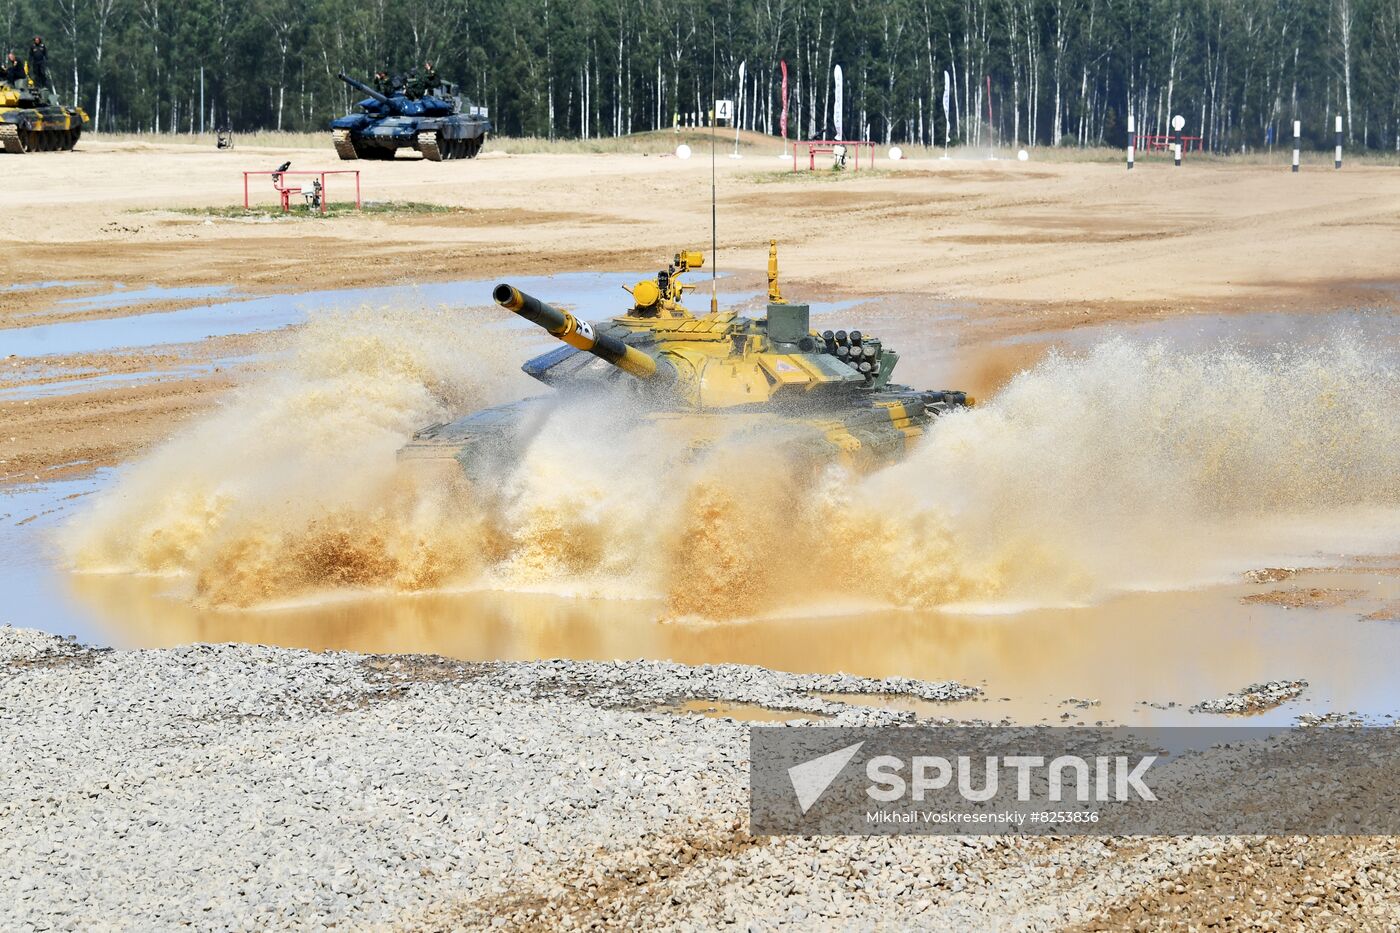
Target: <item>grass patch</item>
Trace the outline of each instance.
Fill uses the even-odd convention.
[[[759,171],[745,174],[745,180],[758,184],[801,184],[805,185],[824,184],[831,184],[849,180],[864,179],[868,180],[873,172],[879,174],[878,169],[871,169],[862,164],[862,168],[858,171],[849,166],[843,170],[826,167],[819,160],[817,168],[810,170],[803,163],[797,172],[792,172],[790,164],[782,170]]]
[[[329,218],[348,215],[370,214],[383,215],[432,215],[466,213],[466,208],[422,202],[406,201],[367,201],[362,201],[362,208],[357,209],[353,202],[328,202],[324,215],[317,209],[309,209],[300,204],[294,204],[290,212],[284,213],[278,204],[258,204],[245,209],[241,206],[217,206],[174,209],[175,213],[199,217],[218,218],[277,217],[302,218]]]

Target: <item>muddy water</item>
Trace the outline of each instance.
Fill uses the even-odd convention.
[[[1301,712],[1355,711],[1377,721],[1400,710],[1400,690],[1387,668],[1400,646],[1396,561],[1358,565],[1351,554],[1400,554],[1400,503],[1396,499],[1395,318],[1336,323],[1307,315],[1262,327],[1253,317],[1161,324],[1126,342],[1095,344],[1076,332],[1047,338],[1069,355],[1037,363],[1022,347],[981,346],[955,313],[929,314],[915,326],[871,327],[906,354],[899,375],[913,384],[960,386],[962,371],[1010,384],[992,403],[940,430],[901,467],[789,496],[781,485],[731,487],[746,507],[710,526],[640,491],[665,488],[680,502],[716,485],[681,477],[643,441],[619,436],[603,448],[559,424],[518,475],[497,478],[504,496],[488,538],[516,548],[485,571],[471,562],[429,585],[403,583],[403,546],[434,555],[472,548],[440,514],[404,541],[380,479],[405,431],[451,405],[489,404],[514,370],[521,347],[507,339],[479,358],[444,322],[407,315],[316,324],[279,379],[255,385],[123,476],[13,490],[0,499],[0,547],[13,558],[0,569],[1,619],[120,646],[163,646],[198,641],[249,641],[322,649],[436,653],[471,659],[654,657],[692,663],[736,661],[783,669],[958,680],[985,688],[985,699],[915,713],[997,721],[1167,723],[1221,720],[1188,713],[1189,705],[1267,679],[1308,679],[1304,697],[1251,722],[1289,722]],[[762,539],[773,501],[817,508],[802,526],[807,537],[756,555],[795,567],[822,549],[824,579],[755,591],[747,610],[676,621],[673,588],[694,578],[674,540],[720,549]],[[287,560],[325,557],[328,519],[353,539],[389,547],[360,565],[331,567],[350,587],[285,572]],[[615,522],[608,530],[531,479],[560,468]],[[1271,584],[1243,583],[1242,570],[1271,565],[1326,567]],[[879,304],[850,309],[863,328],[882,317]],[[1144,348],[1147,342],[1185,336],[1185,349]],[[422,502],[400,514],[419,522]],[[1275,601],[1244,601],[1280,590]]]
[[[712,623],[660,622],[665,606],[658,600],[610,600],[503,591],[342,596],[249,611],[194,608],[185,579],[114,574],[64,574],[37,560],[21,569],[27,581],[5,580],[7,622],[45,627],[121,647],[162,647],[198,642],[253,642],[305,648],[438,654],[472,660],[659,658],[688,663],[746,662],[788,671],[952,679],[982,687],[986,699],[953,704],[895,701],[886,704],[927,716],[1057,723],[1105,721],[1149,725],[1230,721],[1188,712],[1190,705],[1264,680],[1303,678],[1312,685],[1299,700],[1247,721],[1260,724],[1287,723],[1303,712],[1356,711],[1379,722],[1400,711],[1400,684],[1393,676],[1393,659],[1400,655],[1400,621],[1367,620],[1363,617],[1400,603],[1400,574],[1356,569],[1307,572],[1277,584],[1229,583],[1181,591],[1127,593],[1092,606],[993,613],[949,610],[907,611],[884,609]],[[1294,608],[1241,601],[1248,596],[1295,588],[1348,592],[1342,605]],[[1073,699],[1098,701],[1087,707],[1064,702]]]
[[[63,354],[106,352],[122,348],[165,346],[213,337],[272,330],[299,323],[318,312],[358,307],[416,307],[488,305],[495,280],[466,280],[455,282],[316,291],[290,295],[232,297],[229,287],[157,289],[121,289],[105,294],[62,300],[51,307],[70,310],[115,312],[95,319],[18,327],[0,331],[0,356],[26,358]],[[634,281],[639,275],[578,273],[552,276],[521,277],[515,280],[520,288],[543,296],[568,295],[566,304],[591,317],[602,316],[617,305],[618,281]],[[190,301],[189,307],[143,314],[125,314],[131,306],[156,301]],[[495,322],[502,326],[523,326],[504,314]],[[36,317],[43,313],[42,307],[30,313]]]

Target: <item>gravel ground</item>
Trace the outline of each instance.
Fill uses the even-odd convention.
[[[1220,697],[1199,702],[1190,708],[1191,712],[1206,713],[1247,714],[1262,712],[1276,708],[1299,697],[1309,685],[1305,680],[1274,681],[1252,684],[1238,691]]]
[[[974,693],[961,685],[786,674],[741,666],[688,667],[659,663],[472,663],[223,645],[126,652],[91,649],[35,632],[0,628],[0,926],[9,929],[402,929],[640,927],[1039,929],[1204,926],[1395,928],[1400,925],[1400,861],[1389,837],[1178,839],[920,837],[811,839],[751,837],[746,831],[747,733],[743,723],[661,710],[684,699],[705,698],[807,711],[853,725],[906,721],[909,714],[813,699],[811,693],[901,693],[951,701]]]

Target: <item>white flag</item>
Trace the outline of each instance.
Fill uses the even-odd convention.
[[[948,117],[950,101],[950,77],[949,72],[945,69],[943,73],[944,81],[943,87],[942,104],[943,111],[946,119]]]
[[[843,139],[843,84],[842,69],[839,64],[834,67],[835,99],[833,117],[834,138],[838,140]]]
[[[746,60],[739,67],[738,75],[739,85],[739,91],[737,96],[738,106],[734,121],[735,133],[735,155],[738,155],[739,138],[740,124],[742,120],[744,112],[744,93],[745,91],[744,82],[746,67]]]

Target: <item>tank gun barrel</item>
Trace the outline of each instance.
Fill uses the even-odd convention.
[[[668,379],[674,377],[674,370],[668,363],[661,362],[634,348],[614,336],[596,333],[591,324],[502,282],[493,289],[493,299],[504,308],[541,327],[564,343],[592,354],[632,375],[642,379]]]
[[[389,104],[390,98],[368,85],[341,72],[336,75],[342,81],[368,95],[382,104]]]

